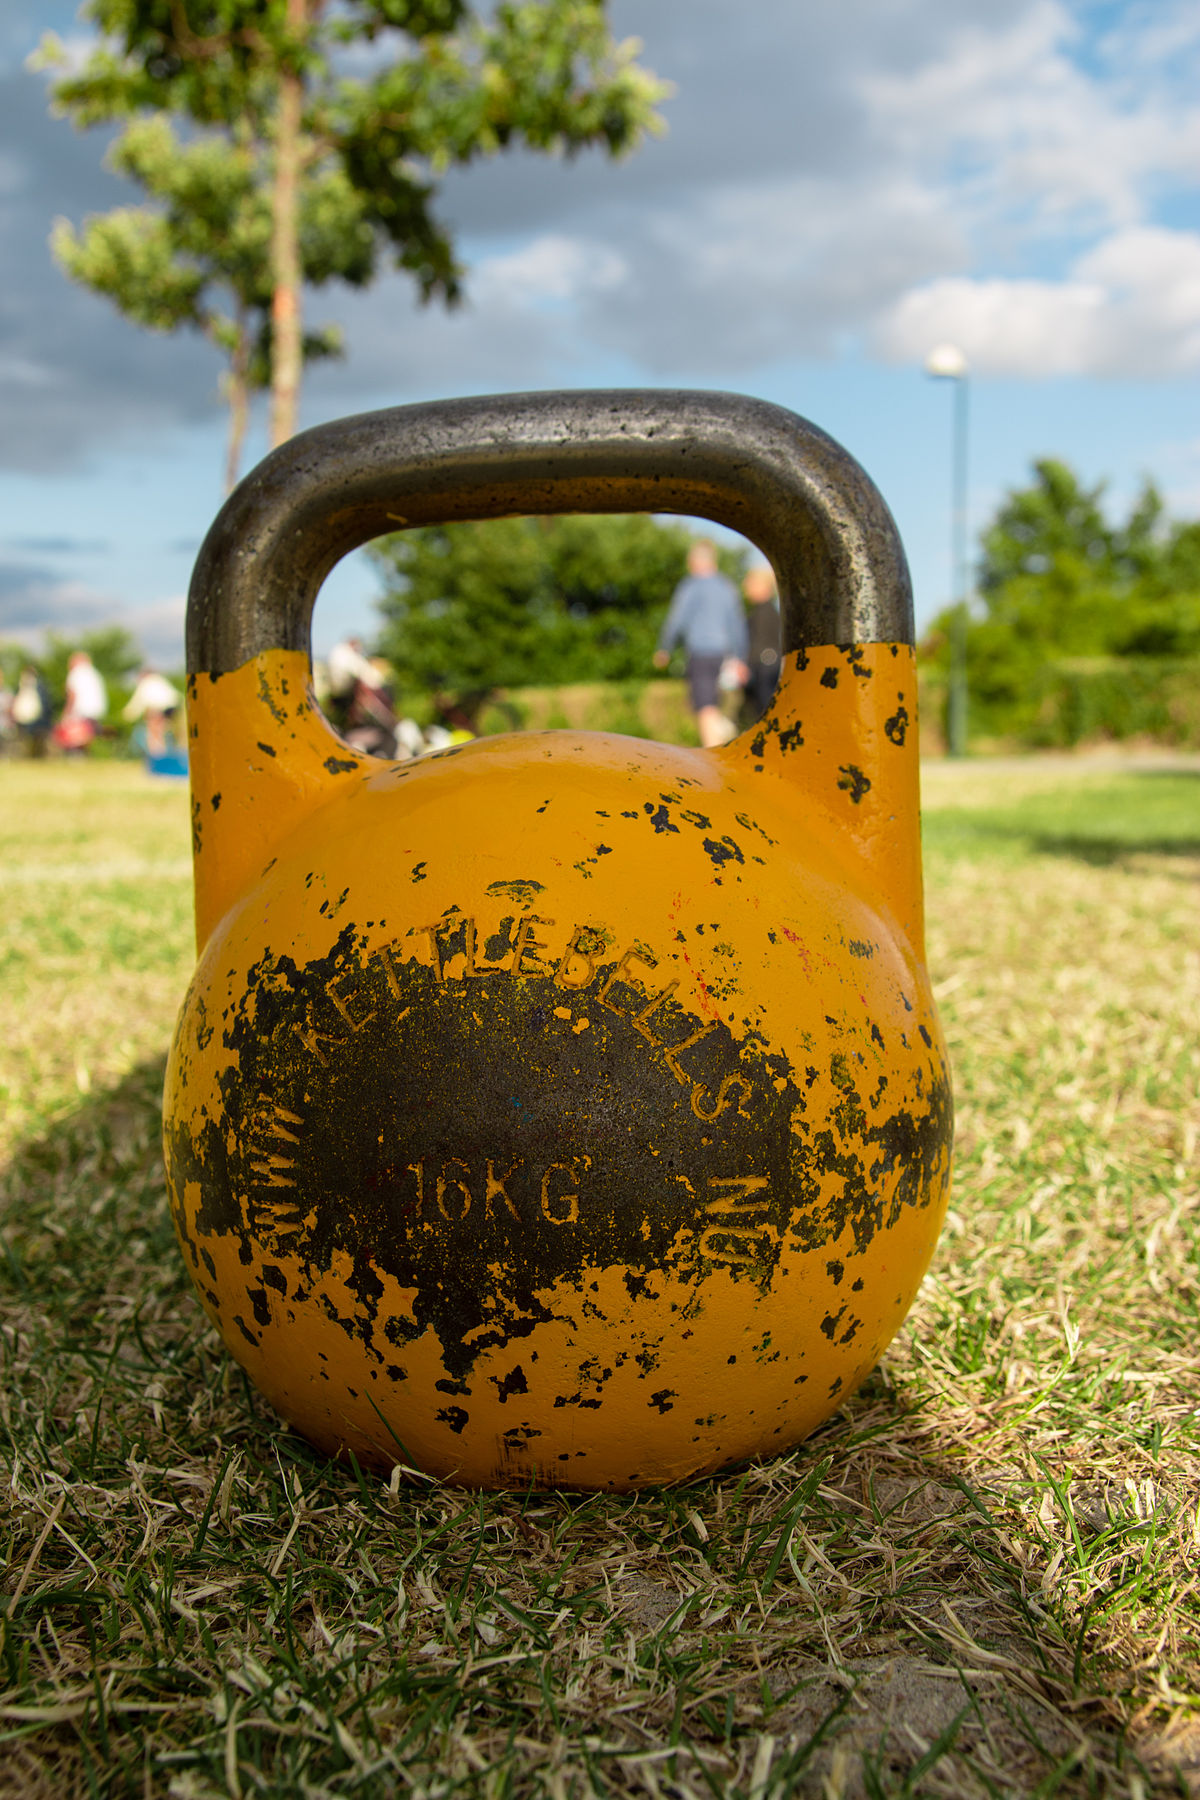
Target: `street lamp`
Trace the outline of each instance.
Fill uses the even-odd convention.
[[[967,516],[968,362],[961,350],[949,343],[934,348],[926,358],[925,373],[935,379],[948,380],[954,384],[951,550],[954,587],[954,604],[951,616],[949,680],[947,702],[947,752],[952,758],[965,756],[967,748],[968,696],[966,656],[968,613]]]

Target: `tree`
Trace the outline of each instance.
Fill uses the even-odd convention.
[[[1155,557],[1148,560],[1131,593],[1113,647],[1119,654],[1167,657],[1200,656],[1200,522],[1173,522],[1168,528]]]
[[[691,535],[685,526],[637,514],[530,518],[417,528],[378,541],[371,552],[386,581],[380,609],[385,621],[379,645],[405,687],[458,694],[497,687],[647,678],[658,632],[673,589],[684,574]],[[740,574],[740,552],[723,552],[729,573]]]
[[[1160,493],[1147,480],[1123,521],[1111,521],[1103,506],[1105,483],[1086,489],[1065,463],[1045,458],[1034,464],[1032,483],[1009,493],[981,537],[982,554],[977,584],[984,615],[969,622],[967,641],[968,683],[974,722],[1003,732],[1024,727],[1039,712],[1054,665],[1136,656],[1178,657],[1200,653],[1200,524],[1168,522]],[[950,614],[936,618],[923,643],[923,660],[937,669],[946,664]]]
[[[134,323],[162,332],[188,327],[201,331],[227,358],[225,389],[231,413],[226,466],[227,492],[237,480],[251,394],[270,382],[272,293],[269,185],[260,146],[208,133],[181,143],[167,118],[154,114],[130,122],[105,158],[111,168],[137,182],[158,205],[121,208],[89,218],[79,232],[66,220],[57,221],[50,241],[56,258],[71,278],[110,298]],[[301,199],[300,241],[305,281],[318,286],[335,279],[361,286],[373,273],[373,241],[358,199],[340,171],[330,169],[307,184]],[[304,334],[302,349],[305,360],[341,354],[341,336],[334,327]]]
[[[462,281],[451,237],[433,210],[438,180],[448,171],[518,145],[570,155],[593,144],[619,156],[660,125],[654,106],[669,90],[636,63],[637,42],[614,43],[600,0],[405,0],[89,0],[84,10],[106,39],[79,71],[61,75],[52,88],[53,103],[82,127],[167,113],[222,142],[230,163],[251,172],[270,228],[263,256],[270,290],[271,443],[281,443],[294,431],[303,349],[301,285],[321,279],[305,262],[305,204],[323,186],[341,228],[359,233],[367,268],[358,276],[333,267],[324,279],[371,279],[385,253],[414,277],[421,299],[458,300]],[[146,249],[133,227],[123,292],[145,291],[147,313],[191,304],[168,277],[180,255],[239,292],[226,267],[213,264],[212,220],[199,249],[187,250],[177,234]],[[41,61],[62,63],[65,52],[48,38]],[[371,66],[368,74],[350,78],[349,53]]]
[[[1102,506],[1105,483],[1085,490],[1067,465],[1047,458],[1034,464],[1035,482],[1009,494],[983,536],[979,589],[987,613],[983,624],[1023,638],[1033,655],[1187,654],[1200,628],[1200,524],[1168,522],[1162,497],[1152,482],[1146,481],[1123,523],[1108,521]]]

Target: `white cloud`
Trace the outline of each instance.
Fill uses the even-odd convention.
[[[42,388],[55,385],[62,380],[59,373],[42,362],[18,355],[0,355],[0,384],[23,388]]]
[[[1149,70],[1156,73],[1166,68],[1185,83],[1193,76],[1195,62],[1200,59],[1200,17],[1193,0],[1126,0],[1112,25],[1103,35],[1098,47],[1109,67],[1115,70]]]
[[[974,368],[983,373],[1025,376],[1071,375],[1149,377],[1192,374],[1200,370],[1200,233],[1144,226],[1113,233],[1078,260],[1065,280],[939,278],[911,290],[885,315],[876,337],[880,350],[892,360],[921,360],[935,342],[952,341],[962,348]]]
[[[486,258],[477,267],[471,279],[472,300],[481,309],[492,305],[538,307],[593,297],[610,291],[626,278],[628,271],[625,259],[613,249],[601,244],[557,234],[544,234],[515,251]]]
[[[57,580],[38,569],[6,564],[0,566],[0,637],[7,641],[29,642],[32,634],[47,629],[68,631],[89,629],[106,622],[113,608],[113,601],[84,582],[73,580]]]
[[[186,609],[186,596],[178,594],[142,607],[125,609],[117,613],[111,621],[127,629],[139,644],[147,663],[171,671],[181,670],[185,663],[185,647],[184,632]]]
[[[343,321],[350,355],[306,377],[309,416],[407,397],[595,379],[763,380],[780,359],[831,357],[863,345],[908,358],[943,336],[969,337],[976,361],[1016,372],[1163,373],[1194,368],[1189,234],[1166,229],[1168,203],[1193,190],[1200,161],[1200,16],[1193,0],[1124,0],[1116,10],[1077,0],[844,0],[836,7],[798,7],[794,1],[612,0],[613,28],[646,38],[645,62],[676,82],[667,135],[617,167],[591,153],[573,162],[517,153],[450,175],[438,202],[470,262],[466,304],[455,314],[417,307],[409,279],[391,275],[363,294],[327,290],[307,301],[312,322]],[[218,360],[197,338],[159,339],[122,321],[106,303],[68,285],[45,251],[53,214],[76,217],[129,196],[100,166],[103,139],[47,118],[42,81],[25,73],[0,86],[0,130],[27,183],[0,207],[0,264],[17,274],[1,292],[0,457],[16,468],[63,466],[131,431],[150,432],[215,413]],[[34,0],[18,0],[35,40]]]
[[[968,207],[981,231],[993,229],[1010,209],[1028,209],[1037,220],[1061,230],[1064,219],[1076,214],[1112,225],[1135,223],[1144,213],[1147,186],[1160,176],[1189,177],[1200,155],[1200,105],[1170,94],[1158,78],[1160,62],[1169,55],[1168,40],[1160,44],[1158,58],[1143,61],[1140,84],[1122,80],[1120,71],[1103,77],[1072,58],[1082,36],[1080,25],[1058,0],[1038,0],[1000,22],[966,24],[950,34],[947,48],[914,72],[866,71],[859,80],[882,152],[904,157],[943,187],[951,204]]]
[[[827,354],[899,289],[965,252],[964,240],[927,190],[902,171],[884,175],[851,206],[844,185],[810,176],[716,187],[688,217],[658,216],[649,227],[660,289],[654,318],[608,313],[608,330],[619,329],[627,350],[653,343],[660,357],[678,352],[733,362],[800,353]]]
[[[19,644],[35,654],[44,647],[48,631],[70,637],[116,625],[130,632],[149,662],[174,670],[183,667],[186,598],[179,594],[141,607],[127,607],[115,601],[112,596],[80,580],[58,580],[35,568],[0,563],[0,642]]]

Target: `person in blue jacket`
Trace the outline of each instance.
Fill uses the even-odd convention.
[[[703,747],[714,747],[728,741],[733,731],[720,703],[721,684],[731,689],[744,687],[747,679],[748,632],[745,613],[736,586],[718,571],[716,549],[710,539],[694,541],[688,553],[688,574],[676,588],[662,629],[654,659],[655,666],[664,669],[677,642],[684,645],[689,696]]]

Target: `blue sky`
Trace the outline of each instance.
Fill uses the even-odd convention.
[[[919,619],[949,597],[950,391],[921,374],[923,357],[937,342],[958,342],[972,366],[970,511],[977,527],[1039,455],[1062,456],[1124,507],[1149,474],[1180,516],[1200,515],[1200,14],[1193,0],[1092,4],[1062,0],[841,0],[837,8],[786,0],[612,0],[614,29],[644,40],[643,62],[674,82],[666,135],[620,166],[593,155],[568,166],[516,155],[448,180],[441,205],[469,266],[468,304],[455,316],[417,307],[407,279],[391,275],[362,296],[314,296],[309,316],[343,324],[350,355],[308,377],[302,421],[444,395],[578,385],[687,385],[745,390],[794,408],[840,438],[866,465],[895,512],[913,565]],[[133,197],[102,168],[103,139],[47,117],[43,79],[24,66],[43,29],[80,36],[74,6],[54,0],[7,0],[0,32],[0,640],[120,620],[166,665],[180,662],[183,597],[196,548],[220,501],[224,429],[216,358],[200,340],[156,338],[125,324],[104,301],[69,287],[45,247],[53,217],[80,218]],[[373,577],[358,557],[334,573],[317,608],[317,650],[350,626],[371,632]],[[265,448],[260,420],[249,455]]]

